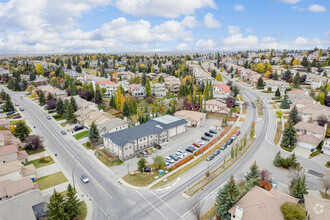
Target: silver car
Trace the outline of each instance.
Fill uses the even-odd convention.
[[[90,181],[88,177],[84,174],[83,173],[80,177],[80,178],[84,183],[88,183]]]

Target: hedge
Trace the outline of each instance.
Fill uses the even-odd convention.
[[[193,159],[195,157],[193,155],[189,155],[189,156],[184,158],[172,166],[171,169],[173,170],[184,164],[189,161]]]

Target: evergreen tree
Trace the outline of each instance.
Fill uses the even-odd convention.
[[[48,93],[47,98],[47,102],[53,99],[53,97],[51,93]]]
[[[231,207],[235,204],[239,197],[239,190],[236,184],[233,176],[232,175],[230,179],[224,186],[224,187],[220,189],[216,198],[215,204],[216,206],[216,215],[222,220],[230,220],[231,214],[228,212]]]
[[[74,96],[77,95],[77,91],[76,82],[74,79],[71,84],[70,91],[70,96]]]
[[[144,157],[142,157],[138,160],[137,165],[138,165],[138,169],[142,174],[144,170],[147,166],[147,164],[146,166],[147,162]]]
[[[233,146],[231,148],[231,158],[234,158],[235,152],[235,150]]]
[[[147,78],[146,73],[143,73],[142,78],[142,80],[141,85],[146,86]]]
[[[49,201],[48,209],[49,219],[52,220],[59,220],[57,219],[65,220],[69,220],[70,218],[68,214],[69,213],[66,213],[63,205],[64,201],[64,199],[61,194],[57,193],[55,189],[54,188],[54,192],[52,196],[50,196]]]
[[[301,199],[303,199],[303,195],[306,194],[308,194],[306,184],[306,176],[304,175],[302,175],[292,180],[291,185],[291,191],[292,189],[291,195],[296,198]]]
[[[275,72],[272,79],[274,80],[278,80],[279,78],[279,76],[276,70]]]
[[[150,80],[151,79],[147,78],[145,87],[146,89],[146,94],[149,98],[151,95],[151,89],[150,84]]]
[[[63,205],[65,211],[68,215],[70,219],[73,219],[81,214],[80,206],[80,202],[78,198],[77,199],[76,191],[71,185],[70,183],[67,188],[66,198]]]
[[[298,88],[300,85],[300,75],[298,71],[295,75],[294,79],[294,83],[293,81],[295,88]]]
[[[281,161],[282,159],[280,151],[275,155],[274,161],[273,159],[273,164],[274,166],[279,167],[281,166]]]
[[[216,78],[217,74],[216,70],[214,68],[211,72],[211,76],[214,78]]]
[[[39,104],[42,106],[46,104],[46,101],[44,92],[40,90],[39,95]]]
[[[63,102],[61,98],[59,98],[56,103],[56,112],[59,116],[60,115],[64,113],[64,109]]]
[[[116,108],[115,97],[115,95],[113,95],[110,100],[109,105],[110,106]]]
[[[123,116],[129,117],[130,115],[130,111],[129,106],[126,100],[123,104],[123,107],[122,112]]]
[[[26,124],[25,121],[21,120],[19,121],[17,121],[17,122],[14,129],[14,136],[18,137],[20,139],[24,139],[29,136],[30,132],[29,128]]]
[[[289,109],[290,108],[289,99],[288,101],[288,96],[286,93],[281,101],[280,108],[285,109]]]
[[[278,87],[275,93],[275,97],[280,97],[281,95],[279,88]]]
[[[70,100],[70,104],[71,104],[74,110],[75,113],[78,109],[78,106],[74,97],[71,96]],[[62,104],[63,106],[63,103]]]
[[[94,97],[95,99],[95,103],[99,105],[102,104],[103,100],[102,97],[102,93],[99,86],[97,86],[96,89],[95,93],[95,97]]]
[[[70,103],[68,104],[67,105],[65,116],[67,122],[70,123],[75,123],[76,121],[76,115],[74,114],[74,110],[72,105]]]
[[[14,110],[14,106],[9,95],[7,94],[5,94],[5,101],[4,110],[7,111],[12,111]]]
[[[70,57],[68,60],[67,69],[72,69],[72,63]]]
[[[5,100],[6,98],[6,94],[4,90],[2,88],[1,94],[0,92],[1,100]]]
[[[257,88],[259,89],[263,89],[264,87],[264,82],[261,76],[260,76],[257,83]]]
[[[95,123],[94,121],[90,127],[89,132],[89,139],[91,142],[95,142],[99,140],[100,139],[100,135],[96,124]]]
[[[290,149],[294,147],[297,142],[297,137],[296,130],[292,121],[290,121],[286,124],[286,128],[285,128],[281,144],[282,147],[285,147]]]
[[[293,124],[296,125],[297,123],[301,121],[301,120],[298,114],[298,111],[295,104],[294,106],[290,112],[289,115],[289,121],[292,120]]]
[[[253,185],[257,185],[259,181],[259,176],[260,170],[259,172],[258,166],[255,161],[251,166],[250,169],[250,173],[249,171],[245,177],[247,182],[249,182],[253,184]]]

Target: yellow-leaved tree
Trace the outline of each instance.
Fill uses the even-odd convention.
[[[43,75],[44,73],[44,69],[43,65],[39,64],[37,64],[35,68],[36,71],[38,75]]]
[[[39,95],[35,92],[33,92],[30,96],[30,98],[37,98],[38,96]]]
[[[265,75],[263,75],[267,78],[269,78],[269,77],[271,73],[270,71],[266,71]]]
[[[216,78],[214,78],[218,81],[222,82],[223,81],[222,78],[221,74],[217,74]]]

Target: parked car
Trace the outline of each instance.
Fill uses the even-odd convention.
[[[185,157],[187,156],[187,152],[183,152],[182,154],[184,158]]]
[[[5,114],[7,115],[11,115],[15,113],[15,111],[10,111]]]
[[[72,129],[75,131],[81,130],[84,129],[84,126],[81,126],[77,125]]]
[[[20,111],[24,111],[24,108],[22,107],[19,108]]]
[[[226,143],[227,146],[231,144],[232,144],[233,140],[231,137],[229,140],[228,138],[228,141]]]
[[[225,142],[224,144],[221,145],[220,150],[222,150],[226,149],[227,146]]]
[[[84,174],[83,173],[80,177],[80,179],[83,181],[81,182],[88,183],[90,181],[88,177]]]
[[[51,120],[51,116],[47,115],[49,116],[46,116],[46,119]]]
[[[195,150],[199,150],[197,149],[199,148],[193,145],[189,146],[191,147]]]
[[[235,134],[230,138],[234,140],[237,138],[237,135]]]
[[[180,160],[178,159],[180,158],[175,155],[176,154],[171,154],[170,157],[176,161]]]
[[[144,151],[149,155],[153,154],[152,153],[152,151],[148,149]]]
[[[175,152],[175,155],[180,159],[184,158],[183,157],[183,155],[181,153],[177,152]]]
[[[31,92],[28,92],[24,95],[31,95]]]
[[[214,159],[214,155],[211,155],[207,157],[206,160],[206,161],[210,161],[210,160]]]
[[[62,135],[66,135],[66,131],[63,130],[61,131]]]
[[[205,145],[205,142],[201,141],[202,140],[197,140],[196,142],[201,145]]]
[[[189,147],[185,149],[187,152],[193,153],[194,152],[194,148],[190,147]]]
[[[148,154],[146,152],[142,151],[143,158],[144,157],[148,157]]]
[[[207,132],[205,132],[204,135],[209,137],[213,137],[213,135]]]
[[[151,172],[151,168],[144,168],[144,172]]]
[[[184,153],[184,151],[180,149],[178,149],[179,154],[180,153]]]
[[[167,157],[165,158],[167,162],[172,163],[174,163],[174,159],[171,158],[171,157]]]
[[[15,119],[22,118],[22,116],[21,115],[17,115],[12,118]]]
[[[219,155],[220,154],[220,150],[218,149],[214,151],[212,155],[215,156]]]
[[[15,106],[19,106],[19,104],[15,103]]]
[[[238,136],[240,134],[240,130],[237,130],[235,134]]]
[[[216,131],[212,129],[208,131],[210,132],[209,133],[217,134],[217,131]]]
[[[270,180],[273,188],[276,189],[277,189],[277,183],[275,178],[271,177]]]
[[[5,111],[2,109],[0,109],[0,113],[3,113]]]
[[[164,162],[165,166],[169,166],[170,164],[166,159]]]
[[[207,136],[202,136],[201,139],[206,141],[210,141],[210,138],[206,137]]]
[[[197,143],[193,143],[192,145],[194,145],[196,147],[200,148],[201,146],[201,145]]]

